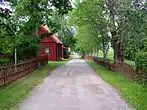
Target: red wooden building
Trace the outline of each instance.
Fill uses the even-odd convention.
[[[47,55],[48,57],[48,61],[56,61],[61,60],[62,57],[63,59],[63,52],[64,54],[63,50],[64,48],[63,44],[55,34],[51,33],[51,32],[47,26],[45,25],[41,25],[39,30],[39,34],[42,36],[44,36],[42,40],[40,42],[40,56],[42,56]]]

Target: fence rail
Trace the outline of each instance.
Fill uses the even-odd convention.
[[[20,63],[16,65],[12,64],[11,66],[11,64],[0,66],[0,86],[3,86],[8,84],[28,74],[35,70],[37,67],[37,60],[35,59],[31,59],[31,60],[23,62],[24,63]]]
[[[120,72],[121,73],[130,79],[134,79],[134,78],[136,75],[136,70],[134,66],[126,64],[127,63],[117,62],[115,63],[109,60],[105,60],[101,58],[90,56],[84,56],[84,59],[91,60],[98,64],[99,64],[106,67],[111,70],[114,71]]]
[[[12,57],[12,55],[8,55],[0,54],[0,58],[8,58]]]

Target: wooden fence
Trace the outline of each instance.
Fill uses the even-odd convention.
[[[8,55],[0,54],[0,58],[8,58],[12,57],[12,55]]]
[[[14,62],[10,62],[8,63],[4,63],[0,64],[0,68],[6,66],[14,65]]]
[[[8,84],[22,77],[27,75],[39,67],[43,66],[48,63],[48,56],[46,55],[42,56],[39,56],[36,58],[26,61],[25,61],[21,63],[18,63],[16,66],[14,63],[0,64],[0,87]]]
[[[12,66],[11,64],[7,65],[0,66],[0,86],[3,86],[8,84],[24,76],[25,76],[33,71],[37,68],[37,60],[35,59],[31,59],[31,60],[23,62],[24,63],[20,63],[16,65],[13,64]]]
[[[115,63],[109,60],[105,60],[105,61],[101,58],[89,56],[84,56],[84,59],[91,60],[98,64],[99,64],[106,67],[111,70],[114,71],[122,73],[124,75],[130,79],[134,79],[136,76],[136,70],[134,66],[128,65],[129,64],[119,62]]]

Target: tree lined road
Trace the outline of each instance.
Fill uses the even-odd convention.
[[[28,99],[22,104],[21,105],[20,110],[132,110],[127,104],[124,100],[121,99],[119,95],[113,87],[112,87],[101,79],[92,68],[88,65],[86,63],[84,60],[76,59],[74,59],[70,61],[65,65],[53,71],[51,75],[47,77],[46,78],[42,84],[33,91]]]

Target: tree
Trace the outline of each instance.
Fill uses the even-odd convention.
[[[123,12],[125,11],[124,6],[125,8],[125,3],[127,2],[123,1],[123,2],[119,0],[115,1],[117,0],[105,0],[105,2],[108,14],[108,18],[110,22],[109,27],[111,35],[111,44],[114,50],[114,61],[117,62],[123,62],[124,60],[123,55],[124,43],[125,35],[121,34],[124,33],[126,32],[126,29],[124,28],[126,24],[125,22],[127,22],[122,18],[126,18],[125,17]],[[122,32],[123,31],[125,32]]]
[[[96,35],[95,34],[94,31],[89,30],[91,29],[91,26],[89,25],[84,25],[80,27],[77,29],[76,41],[77,39],[76,43],[75,47],[76,45],[76,50],[82,52],[82,54],[87,54],[91,53],[97,49],[97,51],[100,47],[100,45],[98,39],[95,38],[97,37],[91,37]]]
[[[70,15],[68,14],[63,15],[58,12],[56,11],[58,10],[54,10],[52,14],[52,17],[49,16],[47,17],[51,19],[47,21],[47,23],[52,31],[52,32],[57,33],[58,37],[60,38],[64,45],[64,46],[72,48],[74,46],[75,42],[74,33],[74,29],[70,26],[69,21],[69,19]]]
[[[106,59],[107,52],[109,47],[109,41],[110,37],[108,35],[108,27],[107,29],[108,22],[107,17],[107,13],[104,7],[104,1],[101,0],[97,1],[93,1],[87,0],[79,4],[75,10],[73,11],[72,16],[73,14],[73,19],[71,19],[72,24],[80,28],[81,27],[89,25],[92,28],[89,28],[89,31],[87,31],[83,30],[83,32],[79,31],[79,32],[89,34],[89,32],[93,33],[91,37],[91,39],[94,39],[92,43],[94,44],[97,41],[101,41],[96,43],[99,43],[96,48],[98,48],[102,50],[103,52],[104,59]],[[87,39],[84,35],[83,37],[86,39]],[[88,44],[85,44],[85,48],[86,46]],[[84,43],[83,44],[84,46]]]
[[[147,47],[146,45],[147,39],[147,31],[146,33],[147,25],[147,20],[146,22],[147,16],[146,11],[144,10],[145,8],[144,3],[143,5],[141,1],[139,2],[138,0],[134,1],[134,6],[133,4],[132,8],[127,11],[128,13],[126,19],[128,19],[129,25],[127,26],[129,26],[128,30],[127,39],[125,41],[125,56],[130,59],[132,60],[136,60],[135,59],[136,52],[137,53],[141,51],[146,51]]]
[[[55,8],[56,6],[57,11],[62,15],[67,14],[69,10],[73,10],[72,9],[71,1],[69,0],[50,0],[50,2]]]
[[[9,27],[9,23],[7,22],[10,18],[10,11],[6,10],[0,10],[0,54],[11,54],[11,43],[10,45],[9,40],[7,40],[9,35],[11,35],[11,28]]]

